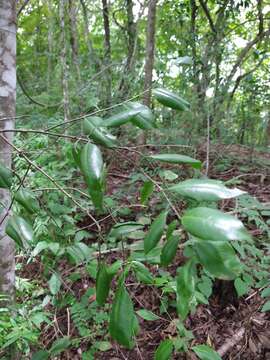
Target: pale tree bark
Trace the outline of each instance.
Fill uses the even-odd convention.
[[[148,6],[148,15],[147,28],[146,51],[145,71],[144,88],[144,92],[143,103],[149,107],[150,107],[151,103],[151,92],[153,72],[154,61],[155,51],[155,34],[156,12],[157,0],[150,0]],[[146,143],[146,135],[145,130],[138,138],[137,143],[141,145]]]
[[[69,106],[69,97],[68,78],[67,57],[66,33],[65,28],[66,0],[60,0],[59,5],[59,17],[60,21],[61,39],[61,46],[62,46],[60,55],[62,68],[62,77],[63,97],[64,117],[64,121],[67,122],[68,121],[70,117]]]
[[[72,58],[74,66],[76,70],[77,78],[80,84],[81,78],[79,60],[79,48],[78,41],[77,20],[77,10],[75,6],[74,0],[69,0],[69,10],[70,30],[70,38],[72,54]]]
[[[80,0],[81,5],[82,7],[84,22],[84,29],[86,42],[88,50],[89,65],[91,66],[94,65],[96,71],[99,71],[101,66],[101,63],[99,59],[95,53],[92,42],[90,36],[89,29],[89,25],[88,16],[89,16],[86,4],[84,0]]]
[[[15,112],[16,94],[16,6],[16,0],[0,0],[0,130],[12,130],[14,127]],[[5,215],[10,202],[10,193],[6,190],[0,188],[0,201],[6,208],[0,207],[0,290],[0,294],[8,295],[12,300],[14,293],[15,270],[14,249],[14,244],[12,240],[5,235],[5,226],[7,218]],[[0,140],[0,153],[1,163],[7,167],[11,167],[11,149],[6,142]],[[7,138],[8,142],[12,142],[12,132],[8,132],[3,135]]]
[[[109,8],[107,0],[102,0],[102,11],[103,15],[104,31],[105,34],[104,39],[104,65],[106,69],[105,73],[105,92],[106,96],[105,101],[105,105],[106,107],[111,105],[112,82],[111,76],[112,78],[112,76],[110,64],[111,64],[111,50],[110,31],[109,10]]]
[[[120,99],[125,99],[129,97],[129,92],[130,84],[134,78],[134,70],[137,40],[137,24],[134,19],[134,15],[133,8],[134,5],[133,0],[126,0],[127,24],[124,30],[127,34],[127,58],[125,66],[121,80],[119,85]]]
[[[49,51],[48,58],[48,63],[47,82],[47,90],[49,91],[51,87],[52,69],[53,48],[53,24],[54,26],[53,17],[53,13],[52,0],[48,0],[49,19],[48,20],[48,53]]]
[[[145,72],[144,89],[145,92],[144,97],[144,101],[143,101],[145,105],[150,106],[151,102],[151,91],[153,72],[154,61],[155,45],[155,30],[156,14],[156,10],[157,0],[150,0],[148,7],[148,18],[147,29],[146,52]]]

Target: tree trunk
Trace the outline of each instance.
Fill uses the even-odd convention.
[[[93,48],[92,42],[90,38],[89,30],[88,13],[86,5],[84,1],[85,0],[80,0],[82,7],[84,22],[85,35],[88,52],[89,62],[90,66],[94,65],[95,66],[95,70],[98,71],[100,70],[101,64],[99,59],[95,53],[94,49]]]
[[[126,30],[127,34],[127,49],[128,49],[126,62],[123,75],[120,82],[119,89],[120,95],[120,99],[127,99],[129,96],[129,92],[130,84],[133,80],[134,76],[134,63],[136,50],[137,30],[137,25],[134,20],[133,5],[134,7],[133,0],[126,0],[127,22]]]
[[[53,48],[53,15],[52,0],[48,0],[48,8],[49,12],[48,27],[48,64],[47,83],[47,91],[49,91],[51,87],[52,72],[52,68]]]
[[[1,58],[0,63],[0,129],[13,129],[15,116],[16,92],[16,0],[0,0],[0,20],[1,24],[0,33],[1,40],[0,53]],[[14,244],[12,240],[5,235],[6,213],[8,207],[10,203],[10,193],[6,190],[0,188],[0,202],[5,208],[0,207],[0,294],[8,295],[12,301],[14,294],[15,269],[14,250]],[[11,159],[12,151],[5,141],[0,140],[0,151],[1,163],[8,167],[11,167]],[[10,143],[12,141],[12,131],[4,135]]]
[[[156,14],[156,10],[157,0],[150,0],[148,7],[148,19],[147,30],[146,53],[145,71],[144,90],[145,92],[143,101],[145,105],[150,106],[151,102],[151,92],[152,80],[154,60],[155,42],[155,30]]]
[[[72,54],[72,58],[74,66],[76,70],[77,78],[79,82],[79,84],[81,80],[80,69],[78,54],[79,52],[78,42],[77,21],[77,17],[76,10],[74,2],[74,0],[69,0],[69,10],[70,30],[70,39]]]
[[[62,68],[62,77],[63,97],[64,119],[65,123],[69,120],[70,116],[69,109],[69,99],[68,78],[67,59],[66,42],[65,21],[65,15],[66,11],[65,0],[60,0],[59,7],[59,17],[60,21],[61,37],[62,38],[61,45],[62,46],[60,55]]]
[[[146,46],[146,55],[145,70],[144,89],[145,93],[144,94],[143,103],[150,107],[151,103],[151,93],[152,81],[154,61],[155,45],[155,30],[156,14],[156,10],[157,0],[149,0],[148,11],[147,33]],[[145,130],[138,139],[138,144],[140,145],[145,144],[146,140]]]
[[[106,67],[105,76],[105,92],[106,96],[105,101],[105,107],[107,107],[111,105],[111,95],[112,81],[111,77],[112,75],[110,66],[111,62],[111,54],[110,33],[109,13],[109,9],[107,0],[102,0],[103,19],[105,36],[104,41],[104,66]]]

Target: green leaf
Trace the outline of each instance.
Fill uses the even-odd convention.
[[[209,273],[217,278],[227,280],[233,280],[241,273],[242,269],[241,263],[234,250],[230,243],[222,241],[216,241],[218,242],[196,239],[197,241],[193,244],[193,248],[195,251],[198,258],[201,263]]]
[[[261,312],[263,312],[270,311],[270,300],[268,300],[263,306],[261,310]]]
[[[239,297],[244,296],[242,295],[247,294],[250,288],[250,286],[240,278],[239,277],[234,280],[234,285],[236,290]]]
[[[98,147],[94,144],[88,143],[84,147],[81,153],[81,169],[88,187],[89,193],[91,197],[93,203],[96,208],[101,209],[103,204],[103,181],[104,167],[103,162],[102,155]]]
[[[176,94],[168,90],[161,88],[157,88],[153,90],[153,94],[156,99],[163,105],[170,108],[177,110],[184,111],[186,111],[190,109],[190,104],[185,100]]]
[[[232,216],[215,209],[203,207],[198,207],[187,211],[182,218],[182,224],[187,231],[191,234],[201,239],[212,241],[249,240],[250,240],[250,236],[248,232],[245,228],[242,222],[236,218]]]
[[[109,235],[111,237],[117,238],[118,239],[130,233],[138,230],[143,228],[144,226],[141,224],[135,222],[129,221],[131,222],[127,222],[119,223],[115,224],[112,228]]]
[[[179,177],[176,173],[170,170],[161,170],[159,173],[161,177],[162,177],[166,180],[171,181],[173,181]]]
[[[194,168],[199,169],[201,168],[201,161],[188,156],[177,154],[163,153],[165,154],[159,154],[148,156],[148,158],[162,162],[177,164],[187,164]]]
[[[64,338],[60,338],[56,340],[55,340],[50,349],[50,355],[53,356],[59,355],[59,354],[65,350],[71,345],[71,341],[69,337],[67,336],[62,337]]]
[[[145,309],[142,309],[135,312],[139,315],[139,316],[145,320],[150,321],[154,321],[159,319],[161,318],[152,312]]]
[[[153,192],[154,188],[154,185],[152,181],[145,181],[143,185],[140,192],[140,201],[142,205],[146,204],[149,198]]]
[[[96,282],[96,299],[97,303],[101,306],[105,303],[107,299],[109,294],[110,286],[113,276],[108,270],[107,266],[103,263],[101,263],[98,270]]]
[[[145,284],[153,284],[154,280],[152,275],[148,268],[145,265],[138,261],[132,261],[132,268],[138,281],[140,281]]]
[[[212,290],[213,284],[210,278],[205,276],[202,276],[202,280],[197,286],[201,293],[207,297],[208,299],[212,293]]]
[[[17,216],[18,215],[14,215],[10,217],[9,217],[5,230],[7,235],[14,240],[16,244],[20,247],[27,247],[30,243],[34,241],[34,236],[32,226],[21,217]]]
[[[166,266],[168,266],[173,260],[176,254],[180,238],[179,236],[174,236],[172,235],[167,241],[162,249],[161,254],[161,265]]]
[[[198,345],[191,348],[201,360],[222,360],[219,354],[210,347],[206,345]]]
[[[97,117],[89,117],[83,121],[83,128],[84,134],[88,135],[94,142],[101,145],[110,148],[117,146],[116,137],[109,133],[106,128],[102,126],[102,119]]]
[[[59,275],[55,273],[51,276],[51,277],[48,283],[49,283],[49,288],[52,295],[56,295],[59,291],[61,287],[61,279]]]
[[[104,352],[105,352],[111,349],[112,348],[112,344],[108,341],[96,341],[95,344],[95,349],[96,347],[99,351]]]
[[[0,188],[4,188],[9,189],[12,185],[12,178],[13,176],[12,171],[0,163]]]
[[[159,345],[156,351],[155,350],[154,360],[167,360],[171,359],[171,356],[173,352],[173,344],[172,340],[168,339],[164,340],[159,344]]]
[[[134,347],[134,342],[133,338],[134,332],[134,316],[135,316],[132,302],[126,289],[124,285],[121,285],[116,292],[110,316],[109,329],[111,337],[119,343],[125,347],[130,349]]]
[[[236,197],[246,193],[243,191],[236,188],[232,189],[225,187],[223,183],[220,181],[208,179],[191,179],[182,182],[169,188],[169,190],[173,191],[185,197],[191,198],[197,201],[218,201],[223,199],[227,199]]]
[[[38,200],[36,198],[33,192],[30,191],[25,189],[21,189],[15,193],[14,196],[15,200],[21,205],[31,214],[37,213],[39,210],[40,209]]]
[[[138,110],[140,111],[131,121],[134,125],[144,130],[149,130],[155,127],[154,124],[154,117],[150,109],[146,106],[138,102],[129,102],[124,105],[128,109]]]
[[[266,288],[261,292],[261,297],[266,297],[270,296],[270,287]]]
[[[32,357],[31,360],[45,360],[49,359],[49,352],[48,352],[44,350],[40,350],[36,352],[35,352]]]
[[[146,255],[148,253],[157,245],[161,238],[166,224],[166,220],[168,212],[164,211],[157,217],[151,225],[149,230],[144,240],[144,251]]]
[[[166,239],[169,240],[169,239],[175,230],[177,226],[180,223],[176,220],[173,220],[168,226],[166,233]]]
[[[184,321],[190,311],[190,305],[195,293],[196,268],[193,261],[189,260],[185,265],[179,268],[179,273],[177,277],[177,309],[178,313],[181,317],[181,320]]]
[[[81,166],[81,153],[82,149],[80,145],[79,146],[78,142],[76,142],[73,144],[72,151],[72,155],[75,163],[78,167],[79,169]]]
[[[140,108],[136,109],[126,110],[112,116],[104,120],[102,124],[105,127],[118,127],[128,122],[129,122],[135,118],[135,116],[139,114],[141,110],[140,111]]]

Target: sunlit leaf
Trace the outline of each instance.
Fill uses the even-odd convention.
[[[189,165],[194,168],[200,169],[201,167],[201,161],[190,157],[188,156],[177,154],[173,154],[166,153],[162,154],[159,154],[148,156],[149,158],[162,162],[177,164],[185,164]]]
[[[157,88],[153,90],[153,94],[156,99],[163,105],[170,108],[183,111],[185,110],[189,110],[190,106],[190,104],[185,100],[176,94],[168,90],[161,88]]]
[[[186,180],[180,183],[169,188],[169,190],[173,191],[185,197],[191,198],[198,201],[215,201],[237,197],[241,195],[247,193],[237,188],[231,189],[228,188],[220,181],[208,179],[189,179],[191,180]]]
[[[185,229],[191,234],[201,239],[216,241],[245,240],[249,240],[250,236],[248,232],[245,228],[242,222],[233,216],[222,212],[218,210],[210,208],[202,207],[198,207],[187,211],[182,218],[182,224]]]

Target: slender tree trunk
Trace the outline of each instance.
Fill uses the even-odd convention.
[[[15,116],[16,92],[16,4],[16,0],[0,0],[0,20],[1,24],[0,33],[0,120],[0,129],[13,129]],[[6,213],[6,209],[0,206],[0,290],[0,294],[9,295],[12,299],[14,295],[15,267],[14,254],[14,244],[12,240],[5,235],[5,228],[6,218],[3,222]],[[8,167],[11,167],[11,150],[7,143],[0,140],[0,153],[1,163]],[[10,195],[8,191],[0,189],[0,203],[8,208],[10,201]],[[12,132],[5,135],[9,142],[12,142]]]
[[[146,55],[145,70],[144,89],[145,93],[144,94],[143,103],[150,107],[151,103],[151,93],[152,81],[154,61],[155,47],[155,30],[156,14],[156,10],[157,0],[149,0],[148,11],[147,33],[146,46]],[[138,138],[138,144],[145,144],[146,140],[146,135],[145,130]]]
[[[151,102],[151,93],[152,79],[154,62],[155,42],[155,30],[156,14],[156,10],[157,0],[150,0],[148,7],[148,17],[147,30],[146,53],[145,71],[144,90],[145,92],[144,97],[144,101],[143,101],[145,105],[150,106]]]
[[[79,60],[78,54],[79,55],[78,37],[77,24],[77,19],[76,8],[74,2],[74,0],[69,0],[69,10],[70,30],[70,38],[72,53],[72,57],[73,63],[75,67],[78,80],[80,84],[81,78]]]
[[[69,99],[68,78],[67,58],[66,39],[65,25],[65,21],[66,5],[65,7],[66,1],[64,0],[60,0],[59,5],[59,17],[60,21],[61,37],[61,46],[62,46],[60,55],[62,68],[62,77],[63,97],[64,119],[65,123],[69,120],[70,116],[69,107]]]
[[[100,70],[101,64],[99,59],[96,55],[93,46],[90,36],[89,30],[88,13],[86,5],[84,0],[80,0],[82,7],[84,22],[84,29],[87,47],[88,49],[89,64],[90,66],[94,65],[95,66],[95,70],[98,71]]]
[[[51,87],[52,72],[52,68],[53,48],[53,15],[52,0],[48,0],[49,17],[48,22],[48,53],[49,51],[48,58],[48,63],[47,82],[47,91],[48,89],[48,92]]]
[[[126,30],[127,34],[127,47],[128,51],[127,54],[127,58],[124,70],[124,73],[121,79],[119,87],[120,97],[121,99],[128,98],[129,94],[129,90],[130,84],[133,80],[134,76],[134,64],[136,49],[137,29],[137,25],[134,20],[133,5],[134,7],[133,0],[126,0],[127,22]]]
[[[109,9],[107,0],[102,0],[103,12],[104,34],[105,32],[104,43],[104,64],[107,69],[106,70],[105,75],[106,79],[105,84],[106,87],[105,92],[106,96],[105,101],[105,105],[106,107],[111,105],[112,79],[111,80],[112,75],[110,66],[111,62],[111,54],[110,33],[109,13]]]

